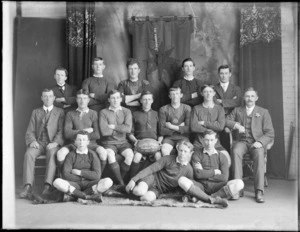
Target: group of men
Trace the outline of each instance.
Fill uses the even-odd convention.
[[[242,100],[241,89],[230,82],[231,72],[229,65],[221,65],[218,70],[220,82],[214,86],[203,83],[194,77],[195,63],[190,57],[182,61],[183,79],[175,81],[169,91],[170,104],[162,106],[157,113],[151,107],[154,100],[150,83],[139,79],[140,67],[138,60],[128,59],[127,66],[129,76],[128,80],[120,82],[117,89],[102,75],[105,68],[104,60],[99,57],[93,60],[92,66],[94,74],[82,82],[82,89],[77,91],[66,83],[67,70],[59,66],[55,71],[56,87],[42,90],[43,107],[33,110],[25,137],[27,148],[24,159],[23,176],[24,188],[20,195],[24,199],[33,189],[35,160],[39,155],[46,154],[46,169],[43,195],[51,194],[53,188],[65,193],[65,199],[71,196],[81,200],[89,200],[102,201],[102,193],[111,188],[126,192],[129,196],[143,200],[152,201],[158,198],[160,194],[180,190],[183,194],[183,200],[202,201],[227,207],[228,203],[227,199],[238,199],[244,187],[242,161],[244,154],[251,153],[254,161],[254,186],[256,202],[264,203],[264,150],[267,144],[274,139],[274,131],[268,110],[254,105],[258,98],[257,92],[251,87],[246,90],[244,96],[245,106],[241,106]],[[154,139],[161,145],[161,149],[150,156],[146,156],[135,149],[139,141],[147,138]],[[228,141],[228,136],[225,132],[226,128],[238,131],[240,135],[232,150]],[[229,181],[230,165],[234,178]],[[55,179],[56,169],[59,168],[59,177]],[[103,171],[109,167],[109,172]]]

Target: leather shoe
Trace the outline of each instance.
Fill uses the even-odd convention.
[[[51,186],[48,184],[45,184],[44,187],[42,194],[42,195],[46,196],[44,195],[48,195],[52,192],[50,190]]]
[[[257,190],[255,198],[256,198],[256,202],[259,203],[264,203],[263,192],[261,190]]]
[[[26,184],[24,187],[23,191],[20,193],[20,198],[27,198],[32,191],[31,185],[30,184]]]
[[[239,196],[239,197],[243,197],[244,195],[244,189],[242,189],[241,191],[240,189]]]

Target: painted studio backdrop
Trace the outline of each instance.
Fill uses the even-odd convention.
[[[41,105],[40,94],[43,88],[55,85],[55,81],[53,77],[54,68],[59,65],[66,67],[69,71],[68,83],[75,85],[80,88],[82,81],[91,75],[90,60],[96,55],[104,58],[106,66],[104,76],[109,79],[117,86],[120,81],[128,78],[126,63],[127,59],[131,57],[139,58],[141,65],[141,78],[149,80],[155,88],[155,109],[169,102],[167,91],[174,81],[182,77],[181,63],[184,58],[190,57],[194,59],[196,66],[195,77],[207,83],[216,84],[218,80],[217,67],[222,64],[229,64],[232,68],[232,82],[244,88],[248,83],[242,74],[240,61],[245,62],[241,51],[247,51],[246,47],[240,47],[240,37],[242,4],[233,3],[210,3],[156,2],[150,3],[134,2],[130,3],[120,2],[102,2],[78,4],[67,2],[66,19],[58,19],[28,18],[20,17],[16,19],[17,37],[16,42],[17,52],[14,107],[16,168],[16,175],[22,174],[22,166],[25,149],[24,136],[32,110]],[[284,159],[282,102],[270,108],[268,97],[263,97],[257,102],[260,106],[268,108],[272,116],[276,115],[276,123],[273,122],[275,128],[277,147],[270,150],[273,156],[270,169],[274,175],[281,176],[284,172]],[[263,73],[269,82],[273,74],[277,78],[272,90],[276,91],[281,79],[281,73],[275,69],[273,73]],[[265,42],[260,40],[260,44],[248,46],[261,46],[265,48]],[[259,82],[252,81],[253,87],[260,86]],[[267,6],[256,6],[259,10]],[[76,41],[76,33],[81,34]],[[276,44],[270,45],[268,40],[268,45],[278,47]],[[282,100],[282,91],[280,96],[276,95]],[[252,6],[243,5],[251,8],[253,13]]]

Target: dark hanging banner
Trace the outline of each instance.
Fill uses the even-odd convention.
[[[92,59],[96,56],[96,40],[95,23],[96,19],[95,14],[95,2],[67,2],[66,33],[67,31],[67,62],[68,66],[69,76],[68,80],[71,85],[77,86],[77,88],[81,88],[83,80],[91,76],[92,75],[91,64]]]
[[[268,173],[276,177],[283,178],[285,175],[285,156],[284,139],[283,116],[282,72],[281,32],[280,4],[255,3],[241,9],[240,36],[240,67],[239,84],[243,91],[248,87],[252,86],[258,91],[259,99],[257,105],[268,109],[272,118],[275,134],[275,141],[273,147],[268,153]]]
[[[190,56],[190,45],[191,35],[193,28],[193,24],[192,17],[175,17],[166,17],[152,18],[148,17],[132,18],[133,50],[133,57],[138,59],[142,65],[141,69],[140,78],[148,80],[151,84],[154,90],[154,98],[153,109],[157,110],[162,106],[169,103],[168,90],[175,80],[179,79],[181,74],[181,64],[182,60]]]

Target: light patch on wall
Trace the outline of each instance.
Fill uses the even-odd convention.
[[[22,1],[21,4],[22,13],[22,17],[30,17],[49,18],[65,18],[66,16],[66,2],[28,2]]]

